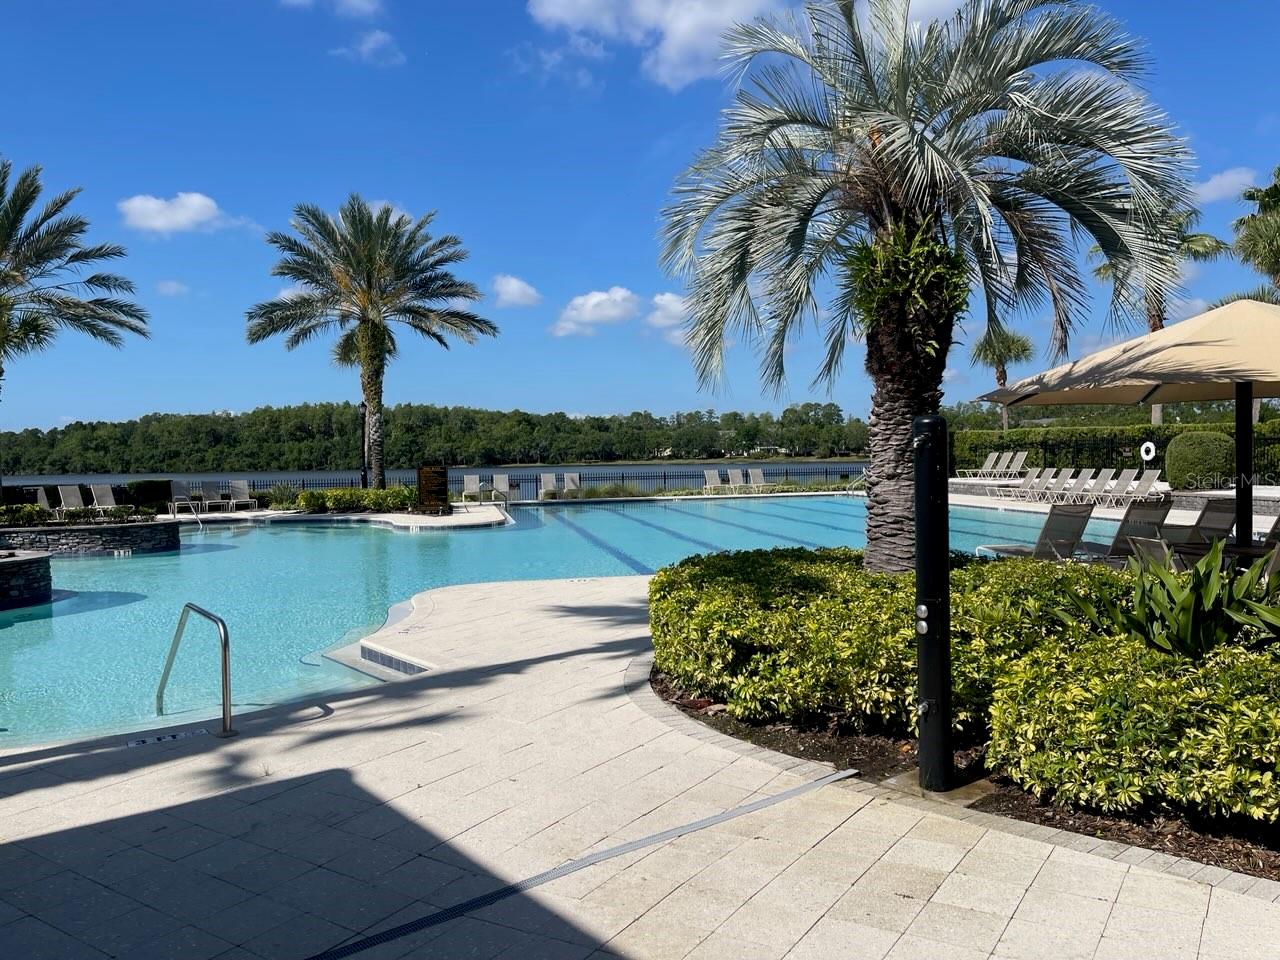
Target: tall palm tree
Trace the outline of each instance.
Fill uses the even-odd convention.
[[[1243,191],[1241,199],[1256,205],[1256,210],[1237,220],[1233,225],[1235,233],[1235,250],[1242,261],[1249,264],[1269,279],[1272,287],[1280,288],[1280,167],[1273,174],[1273,182],[1265,187],[1250,187]]]
[[[981,364],[993,369],[998,389],[1003,389],[1007,386],[1008,366],[1015,363],[1023,363],[1031,360],[1034,354],[1032,342],[1027,336],[1002,327],[988,327],[981,338],[973,346],[971,354],[973,364]],[[1008,407],[1002,404],[1002,430],[1008,430]]]
[[[0,382],[14,359],[50,348],[61,330],[75,331],[117,348],[123,345],[126,332],[148,338],[147,311],[126,297],[134,292],[134,285],[122,276],[93,270],[97,264],[125,256],[124,247],[111,243],[87,244],[88,220],[67,210],[80,191],[74,188],[54,196],[38,208],[42,189],[40,166],[28,167],[10,184],[12,164],[0,158]]]
[[[674,200],[665,212],[663,262],[688,283],[689,343],[703,383],[721,380],[726,339],[734,332],[760,345],[765,383],[781,386],[787,342],[807,319],[825,323],[826,355],[815,381],[829,383],[837,376],[851,335],[866,341],[866,368],[873,382],[868,480],[867,565],[876,570],[907,570],[914,555],[911,431],[913,417],[937,411],[954,325],[976,286],[992,328],[1014,309],[1047,303],[1052,317],[1051,350],[1060,355],[1088,299],[1074,240],[1091,239],[1120,270],[1141,270],[1159,290],[1176,284],[1176,261],[1155,225],[1160,210],[1189,203],[1186,150],[1162,114],[1134,84],[1146,62],[1141,48],[1107,13],[1073,0],[966,0],[953,16],[922,25],[912,19],[909,0],[810,0],[800,17],[765,19],[731,29],[724,54],[743,80],[715,144],[700,155],[676,185]],[[830,276],[835,292],[830,311],[818,311],[817,285]]]
[[[339,365],[358,366],[366,412],[366,450],[372,484],[385,488],[383,445],[383,383],[386,365],[399,354],[394,325],[399,325],[448,349],[450,336],[471,344],[480,336],[496,336],[498,327],[458,305],[482,297],[475,285],[455,277],[448,268],[468,256],[457,236],[432,237],[427,230],[435,212],[414,221],[384,205],[375,210],[357,194],[351,194],[334,219],[316,205],[297,205],[291,225],[298,235],[269,232],[266,241],[283,254],[271,273],[291,280],[298,288],[255,306],[247,312],[247,340],[253,344],[281,334],[289,351],[323,334],[337,334],[332,356]]]
[[[1201,217],[1198,210],[1189,207],[1168,212],[1165,222],[1175,257],[1179,262],[1210,262],[1230,254],[1232,245],[1208,233],[1193,232]],[[1165,290],[1156,287],[1149,289],[1139,280],[1118,273],[1114,264],[1102,257],[1101,251],[1096,245],[1089,250],[1089,258],[1095,262],[1094,275],[1100,282],[1117,284],[1129,291],[1126,295],[1141,301],[1149,331],[1153,332],[1163,329],[1167,320],[1167,298]],[[1151,424],[1158,425],[1163,423],[1162,404],[1152,404],[1150,410]]]

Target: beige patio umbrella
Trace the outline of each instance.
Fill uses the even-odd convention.
[[[1255,397],[1280,397],[1280,307],[1251,300],[1240,300],[1110,347],[979,397],[985,401],[1016,405],[1161,403],[1235,399],[1237,542],[1250,542],[1252,534],[1253,437],[1252,402]]]

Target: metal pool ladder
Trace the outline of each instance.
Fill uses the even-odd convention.
[[[211,612],[189,601],[184,606],[165,663],[156,693],[156,715],[164,715],[164,693],[190,614],[194,613],[212,622],[218,630],[221,653],[221,683],[222,723],[221,730],[215,736],[225,738],[235,736],[237,732],[231,727],[230,645],[228,628],[224,620]]]

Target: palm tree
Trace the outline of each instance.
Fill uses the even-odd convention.
[[[1161,291],[1176,285],[1176,261],[1155,225],[1161,209],[1188,205],[1187,151],[1162,114],[1134,84],[1146,61],[1141,48],[1110,15],[1074,0],[966,0],[954,15],[922,26],[912,19],[909,0],[810,0],[801,17],[762,19],[730,30],[724,55],[743,80],[714,145],[701,154],[679,181],[665,216],[663,262],[689,286],[689,343],[703,384],[721,381],[726,340],[736,333],[760,346],[765,383],[781,387],[788,340],[810,318],[825,324],[826,354],[814,382],[832,383],[852,335],[866,340],[866,369],[873,381],[866,560],[872,570],[907,570],[914,555],[911,429],[914,416],[936,412],[955,324],[976,285],[992,329],[1018,307],[1050,306],[1052,354],[1061,355],[1088,299],[1074,240],[1090,238],[1119,270],[1139,270]],[[817,286],[828,276],[835,286],[831,310],[818,310]]]
[[[1235,250],[1242,261],[1249,264],[1269,279],[1272,287],[1280,288],[1280,167],[1273,174],[1273,182],[1265,187],[1250,187],[1243,191],[1242,199],[1258,206],[1255,211],[1237,220],[1233,225],[1235,233]]]
[[[1193,232],[1200,219],[1200,212],[1190,207],[1169,212],[1165,221],[1176,259],[1180,262],[1211,262],[1229,254],[1233,248],[1230,244],[1210,234]],[[1154,332],[1164,328],[1167,318],[1167,299],[1165,290],[1157,288],[1147,289],[1143,283],[1134,281],[1132,277],[1120,275],[1113,264],[1102,257],[1101,250],[1096,245],[1089,250],[1089,258],[1097,263],[1092,273],[1099,281],[1112,283],[1128,289],[1127,295],[1141,300],[1149,331]],[[1163,423],[1162,404],[1151,404],[1150,416],[1152,425],[1158,425]]]
[[[988,327],[984,334],[973,346],[971,355],[973,364],[981,364],[993,369],[998,388],[1003,389],[1007,386],[1008,373],[1007,368],[1010,364],[1028,362],[1034,355],[1032,341],[1026,336],[1002,327]],[[1008,430],[1008,405],[1002,405],[1002,430]]]
[[[42,191],[40,166],[31,166],[10,183],[12,164],[0,159],[0,382],[14,359],[50,348],[61,330],[73,330],[114,347],[123,347],[125,332],[149,337],[146,310],[126,298],[135,288],[127,278],[104,272],[89,272],[100,262],[125,257],[124,247],[111,243],[86,244],[84,238],[90,224],[84,217],[66,212],[80,191],[76,188],[54,196],[37,209]]]
[[[314,204],[297,205],[291,224],[298,236],[272,231],[266,241],[283,254],[271,273],[291,280],[298,288],[255,306],[247,312],[247,340],[253,344],[281,334],[289,351],[325,333],[338,335],[332,352],[336,364],[359,367],[366,418],[367,459],[373,486],[385,487],[383,444],[383,383],[386,365],[399,354],[394,323],[448,349],[450,336],[471,344],[480,336],[496,336],[496,325],[458,306],[482,297],[475,285],[458,279],[447,268],[467,258],[459,238],[449,235],[433,238],[427,231],[435,212],[414,221],[384,205],[377,210],[353,193],[333,218]]]

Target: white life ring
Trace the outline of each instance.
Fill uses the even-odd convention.
[[[1146,462],[1150,462],[1154,460],[1157,454],[1157,448],[1153,441],[1146,441],[1141,445],[1140,452],[1141,458]]]

